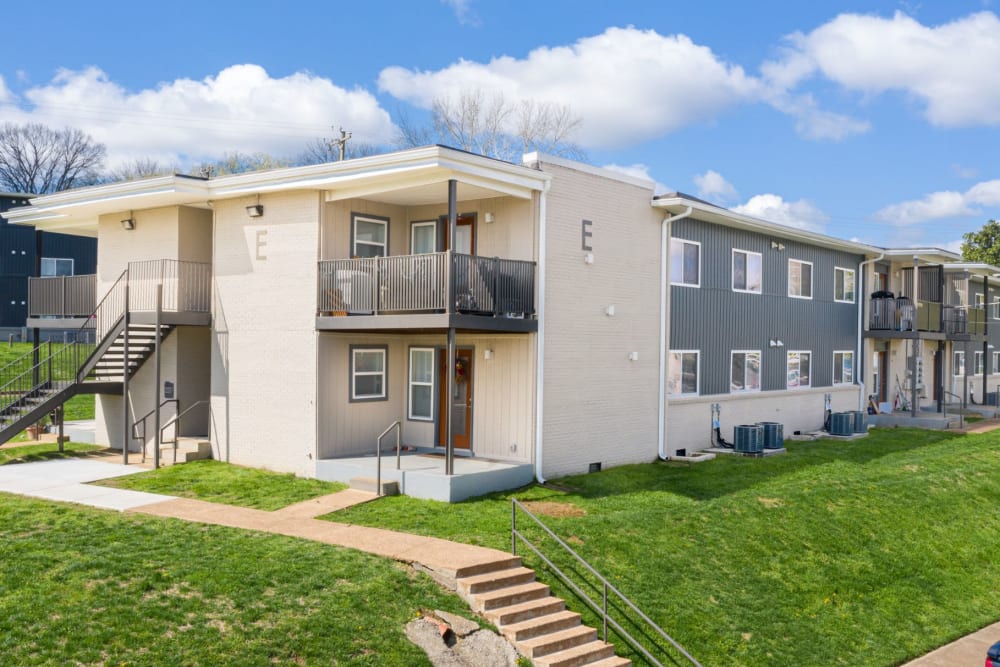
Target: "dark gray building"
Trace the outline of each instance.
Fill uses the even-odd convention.
[[[11,193],[0,193],[0,332],[5,338],[11,333],[22,336],[28,312],[28,277],[37,275],[66,275],[92,274],[96,272],[97,239],[46,232],[35,232],[33,227],[14,225],[9,224],[3,214],[11,208],[27,205],[30,195]]]

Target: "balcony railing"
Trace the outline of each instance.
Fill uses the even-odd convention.
[[[29,317],[49,316],[64,318],[77,318],[89,316],[96,304],[96,275],[62,276],[29,278],[28,311]]]
[[[475,256],[457,253],[442,252],[425,254],[323,261],[319,263],[318,308],[319,314],[338,315],[373,315],[424,312],[456,312],[501,317],[532,317],[535,312],[534,298],[535,262]]]
[[[129,289],[129,305],[132,312],[154,311],[156,307],[156,285],[163,284],[162,310],[166,312],[191,312],[206,313],[211,311],[211,264],[164,259],[130,263],[125,275]],[[29,278],[29,317],[87,318],[96,309],[96,275],[77,276]]]
[[[942,332],[955,335],[974,334],[984,334],[986,330],[986,312],[984,308],[976,308],[965,306],[951,306],[932,301],[920,300],[915,304],[907,297],[895,298],[872,297],[870,301],[869,318],[869,331],[909,331]]]

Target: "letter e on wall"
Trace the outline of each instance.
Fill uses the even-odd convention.
[[[256,259],[262,261],[266,261],[267,259],[265,252],[267,245],[267,229],[260,229],[256,231],[256,240],[255,244],[256,248]]]
[[[590,243],[590,239],[594,236],[590,229],[594,223],[589,220],[582,220],[581,229],[582,251],[592,251],[593,249]]]

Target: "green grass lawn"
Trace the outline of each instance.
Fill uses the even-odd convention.
[[[788,443],[788,455],[758,459],[726,457],[693,466],[665,463],[621,467],[599,473],[555,480],[558,488],[528,487],[512,495],[536,503],[544,521],[706,665],[896,665],[999,619],[996,601],[1000,587],[997,544],[1000,533],[1000,434],[969,435],[901,429],[874,431],[865,441]],[[510,494],[498,494],[453,505],[396,496],[328,516],[330,520],[389,528],[505,549],[510,549]],[[557,581],[551,574],[539,574],[547,584]],[[527,565],[538,568],[538,560],[529,555]]]
[[[362,553],[292,538],[33,500],[0,493],[0,661],[5,665],[263,665],[429,665],[422,651],[405,638],[402,627],[422,608],[437,608],[469,616],[467,606],[426,577],[395,563]]]
[[[67,458],[102,449],[100,446],[82,443],[66,442],[64,446],[64,452],[58,452],[58,445],[51,443],[0,448],[0,465],[47,460],[57,458]]]
[[[280,474],[252,468],[247,468],[210,460],[204,460],[102,481],[101,485],[185,497],[264,510],[276,510],[291,504],[338,491],[347,487],[343,484],[296,477],[290,474]]]

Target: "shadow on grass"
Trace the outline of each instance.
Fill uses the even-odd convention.
[[[20,446],[0,449],[0,465],[10,465],[59,459],[85,457],[104,448],[94,445],[71,443],[66,443],[64,452],[59,452],[56,444],[44,444]]]
[[[761,458],[754,458],[723,455],[708,463],[690,464],[670,461],[618,467],[600,473],[575,476],[554,480],[553,485],[579,497],[590,499],[632,493],[638,490],[649,492],[666,492],[682,495],[694,500],[708,500],[747,490],[757,485],[800,473],[813,467],[839,463],[866,465],[888,456],[965,437],[965,434],[915,429],[883,429],[874,431],[867,438],[843,441],[828,439],[811,442],[786,442],[787,454]]]

